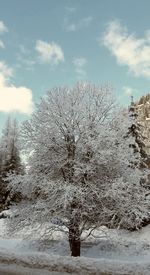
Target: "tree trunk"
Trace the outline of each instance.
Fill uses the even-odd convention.
[[[79,226],[77,224],[71,223],[70,222],[69,233],[69,242],[70,246],[71,256],[76,257],[80,256],[81,240],[80,241]]]

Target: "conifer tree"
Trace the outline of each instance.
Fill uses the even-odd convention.
[[[23,167],[21,161],[19,149],[18,144],[18,128],[16,120],[14,120],[9,117],[6,122],[6,124],[3,130],[2,135],[0,142],[0,189],[1,191],[0,196],[0,200],[1,210],[2,210],[7,207],[10,202],[10,199],[16,199],[17,194],[10,195],[10,191],[8,187],[8,180],[7,180],[9,173],[14,173],[18,174],[23,173]]]
[[[131,145],[130,143],[129,146],[134,149],[133,150],[134,155],[137,155],[137,159],[138,161],[131,165],[137,166],[142,169],[143,168],[147,168],[146,162],[147,160],[147,155],[145,149],[145,138],[147,138],[142,135],[141,127],[142,127],[138,121],[138,115],[137,111],[136,106],[133,100],[133,96],[131,96],[131,104],[129,108],[129,125],[128,130],[127,137],[132,137]]]
[[[125,152],[123,157],[120,153],[122,159],[121,162],[124,163],[122,173],[122,179],[117,179],[112,186],[110,190],[110,201],[115,199],[115,204],[112,210],[114,213],[114,217],[111,224],[113,228],[116,227],[132,230],[138,229],[149,222],[150,218],[149,205],[148,201],[146,198],[148,192],[147,188],[149,184],[148,176],[149,172],[146,162],[147,160],[147,155],[145,151],[145,137],[143,137],[140,124],[138,121],[138,115],[135,104],[132,96],[131,100],[131,104],[129,108],[128,113],[121,116],[117,119],[118,127],[118,133],[117,140],[118,152],[120,149]],[[120,124],[122,128],[119,128]]]

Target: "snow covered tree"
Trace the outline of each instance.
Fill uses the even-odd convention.
[[[18,174],[23,172],[23,167],[21,163],[20,154],[18,146],[18,128],[16,120],[11,120],[9,117],[6,123],[5,128],[4,128],[0,142],[0,190],[1,188],[0,199],[1,207],[2,209],[7,206],[10,193],[10,191],[7,187],[8,181],[7,182],[7,177],[10,172],[14,172]]]
[[[150,207],[149,202],[147,199],[147,191],[149,184],[149,178],[148,180],[149,170],[146,164],[147,159],[147,155],[145,151],[145,137],[143,137],[141,130],[141,125],[139,124],[137,119],[138,115],[136,111],[136,107],[134,103],[132,98],[131,104],[129,108],[129,113],[124,115],[117,119],[118,126],[118,149],[125,153],[124,157],[127,162],[124,166],[124,170],[122,172],[122,178],[118,179],[113,183],[112,188],[108,191],[111,195],[112,201],[116,196],[116,203],[114,209],[114,217],[112,225],[132,230],[140,228],[150,220]]]
[[[129,108],[129,116],[130,126],[129,124],[128,130],[127,137],[132,136],[133,138],[133,142],[129,146],[133,148],[133,151],[136,156],[137,153],[137,157],[138,161],[140,159],[140,163],[138,162],[133,164],[136,166],[138,165],[139,168],[142,168],[147,167],[146,162],[148,157],[145,150],[145,142],[146,136],[145,138],[142,134],[141,128],[142,126],[138,121],[138,115],[135,104],[133,100],[133,95],[131,98],[131,104]],[[140,154],[140,158],[139,158],[138,154]]]
[[[12,177],[11,186],[21,192],[26,199],[18,205],[13,207],[14,215],[13,224],[11,224],[11,230],[15,230],[30,225],[34,226],[36,229],[43,226],[46,233],[50,234],[51,230],[63,230],[68,236],[69,243],[72,256],[80,256],[80,246],[82,238],[89,234],[96,228],[104,224],[111,225],[116,217],[123,214],[123,207],[130,208],[131,200],[134,195],[135,190],[133,187],[140,178],[140,174],[136,173],[136,178],[132,177],[130,173],[132,168],[129,165],[129,161],[134,157],[128,142],[124,137],[126,128],[122,128],[123,119],[115,119],[116,113],[114,106],[111,89],[108,87],[98,87],[88,84],[78,84],[72,88],[56,88],[48,92],[46,96],[42,98],[31,118],[23,124],[22,131],[22,142],[25,154],[29,155],[28,168],[28,172],[25,176]],[[117,185],[120,191],[120,184],[124,191],[129,185],[132,192],[131,197],[124,199],[124,192],[121,198],[124,202],[119,210],[118,206]],[[138,192],[138,196],[140,196],[140,206],[144,199],[142,194]]]

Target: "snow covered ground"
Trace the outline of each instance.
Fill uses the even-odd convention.
[[[38,274],[46,275],[49,274],[53,274],[57,275],[62,274],[73,274],[112,275],[123,274],[146,275],[150,275],[150,225],[137,232],[129,232],[122,230],[105,230],[106,235],[100,233],[99,231],[95,232],[96,237],[101,235],[101,238],[94,238],[92,237],[82,244],[81,254],[82,254],[80,258],[73,258],[69,256],[69,249],[67,240],[44,241],[34,240],[30,241],[18,239],[7,239],[3,237],[5,229],[4,220],[0,219],[0,274],[7,275],[12,274]]]

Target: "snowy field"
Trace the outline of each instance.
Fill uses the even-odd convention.
[[[95,232],[96,236],[101,236],[101,238],[90,238],[85,242],[82,245],[80,258],[73,258],[69,256],[69,249],[67,240],[56,239],[55,241],[43,241],[35,240],[29,241],[18,239],[8,239],[4,238],[4,230],[5,232],[4,220],[0,219],[0,224],[0,274],[7,275],[20,274],[40,274],[45,275],[50,274],[54,275],[63,274],[80,274],[115,275],[119,274],[150,275],[150,225],[137,232],[129,232],[122,230],[104,230],[106,234],[99,232]]]

